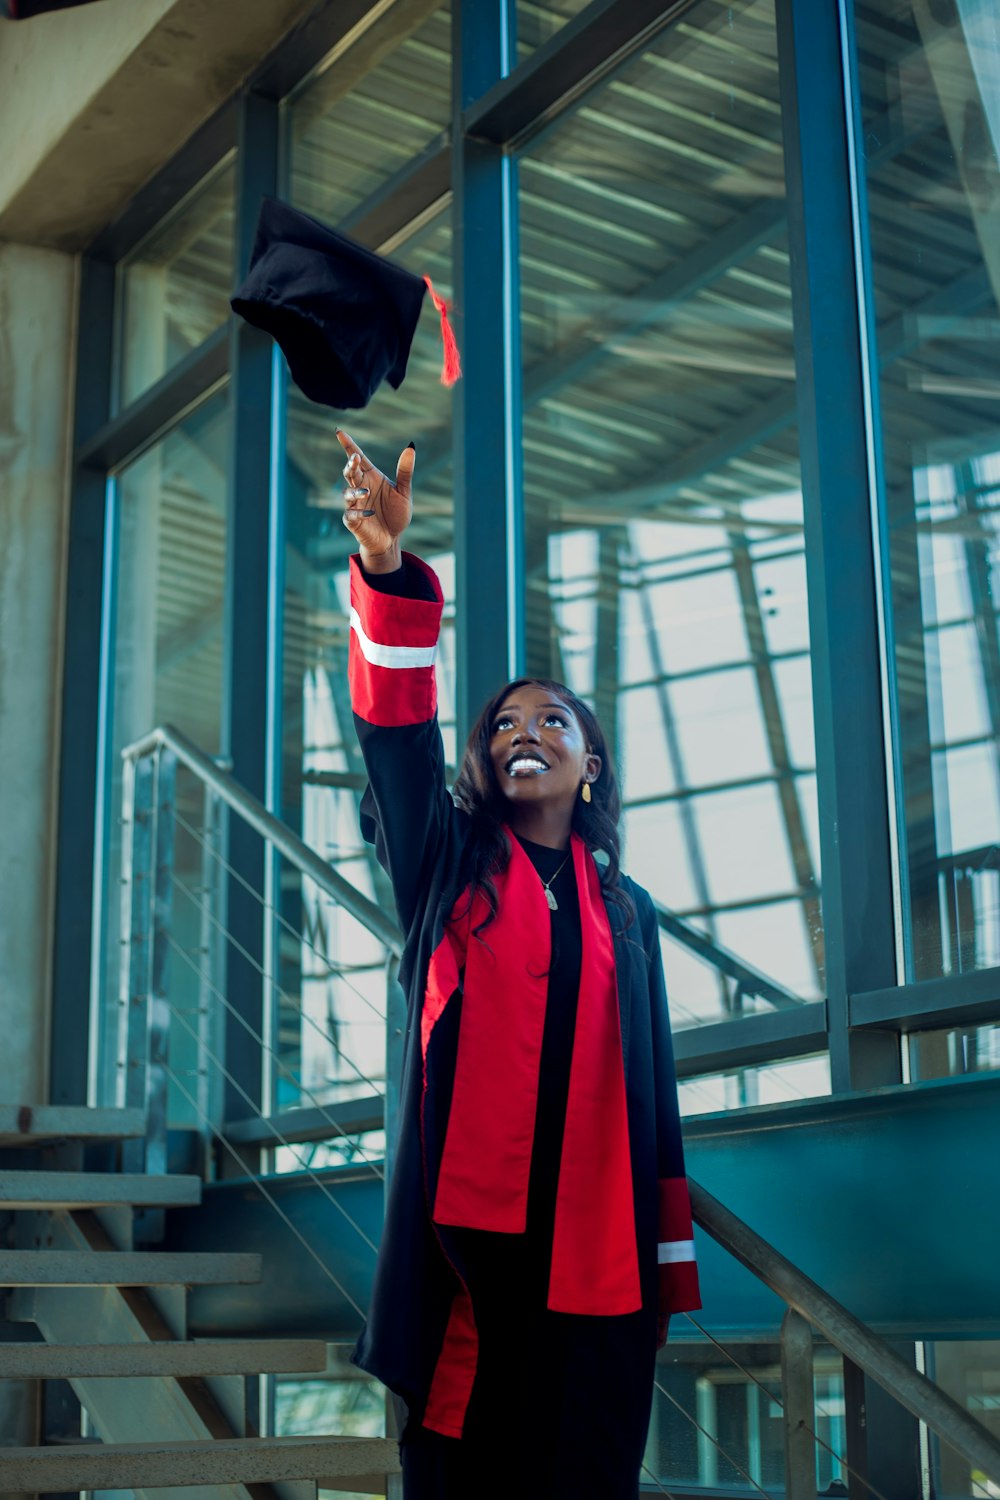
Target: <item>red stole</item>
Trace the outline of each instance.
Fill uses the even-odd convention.
[[[524,1233],[551,949],[549,912],[541,881],[518,841],[511,836],[511,860],[497,880],[498,914],[478,939],[469,935],[489,912],[485,898],[479,891],[461,920],[451,924],[430,965],[423,1020],[423,1048],[465,962],[463,1001],[453,1093],[433,1212],[436,1223],[506,1233]],[[596,865],[581,839],[574,833],[571,844],[581,911],[582,959],[579,996],[558,1188],[548,1307],[558,1312],[619,1316],[641,1307],[624,1074],[613,941]],[[463,911],[469,898],[464,894],[455,908]]]

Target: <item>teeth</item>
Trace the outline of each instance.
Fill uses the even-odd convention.
[[[520,758],[508,764],[508,774],[514,775],[524,771],[539,772],[547,770],[548,766],[539,760],[532,758]]]

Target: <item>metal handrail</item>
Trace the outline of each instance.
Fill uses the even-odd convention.
[[[694,1221],[842,1353],[969,1462],[1000,1483],[1000,1444],[956,1402],[902,1358],[884,1341],[701,1186],[689,1178]],[[399,929],[376,904],[361,894],[218,764],[172,726],[163,724],[121,751],[123,760],[133,763],[166,748],[222,800],[314,883],[354,916],[398,958],[404,943]],[[711,944],[713,963],[724,955],[741,971],[724,970],[742,980],[759,979],[787,1004],[796,1000]],[[683,941],[711,942],[684,925],[675,935]],[[666,922],[672,915],[658,907],[661,925],[672,931],[677,920]]]
[[[721,1246],[812,1325],[842,1353],[962,1456],[969,1464],[978,1467],[994,1482],[1000,1482],[1000,1446],[983,1426],[970,1416],[956,1401],[898,1355],[885,1340],[871,1330],[751,1228],[693,1180],[688,1179],[694,1220]]]
[[[121,750],[123,760],[137,761],[163,748],[168,749],[247,823],[322,890],[355,917],[398,958],[403,952],[403,938],[398,926],[373,902],[358,891],[230,775],[175,727],[165,724]]]
[[[270,840],[284,856],[355,917],[399,958],[403,949],[403,937],[398,927],[377,905],[361,894],[216,762],[173,726],[165,723],[122,750],[122,759],[135,761],[166,747],[260,834]],[[740,984],[744,993],[755,995],[779,1007],[798,1007],[803,1001],[692,927],[659,903],[654,902],[660,927],[675,940]],[[353,784],[358,778],[348,778],[347,773],[336,773],[337,785]],[[323,785],[320,774],[306,778]]]

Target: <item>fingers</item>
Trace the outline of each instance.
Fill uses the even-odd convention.
[[[362,451],[350,436],[350,435],[338,428],[336,431],[336,436],[348,457],[357,455],[363,463],[368,463]]]
[[[415,464],[415,444],[411,441],[401,454],[397,465],[396,478],[396,487],[403,496],[409,498],[411,492],[412,480]]]

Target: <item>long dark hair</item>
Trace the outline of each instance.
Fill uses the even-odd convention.
[[[471,731],[453,788],[454,801],[471,817],[474,826],[472,888],[483,892],[489,907],[489,916],[474,930],[478,936],[498,912],[495,877],[506,869],[511,852],[505,817],[508,805],[497,783],[490,749],[497,712],[512,692],[530,685],[559,698],[573,713],[580,724],[589,752],[601,757],[601,774],[590,784],[591,802],[576,798],[571,828],[593,853],[602,852],[607,858],[598,862],[601,884],[609,899],[625,911],[628,926],[635,917],[634,902],[621,881],[620,858],[621,801],[615,771],[602,728],[592,710],[565,685],[553,680],[524,676],[505,685],[485,706]]]

